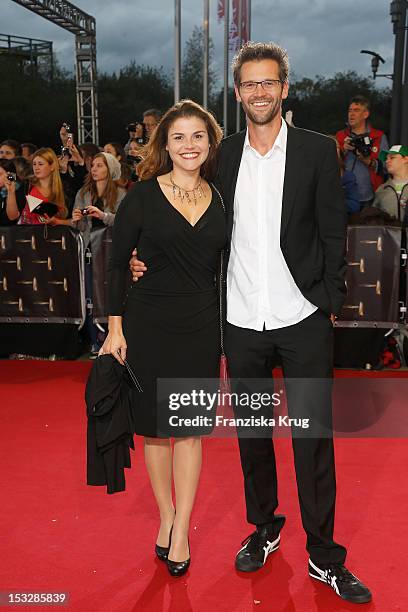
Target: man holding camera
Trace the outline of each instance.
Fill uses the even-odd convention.
[[[375,191],[384,182],[384,172],[382,163],[378,159],[381,150],[388,150],[389,146],[386,135],[380,130],[375,129],[368,124],[368,120],[370,113],[370,103],[365,97],[358,95],[351,99],[348,111],[348,121],[346,129],[337,132],[336,137],[340,146],[345,151],[345,169],[353,172],[356,177],[361,208],[372,204]]]

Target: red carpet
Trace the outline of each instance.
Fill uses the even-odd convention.
[[[282,612],[341,612],[360,608],[343,602],[325,586],[311,581],[305,572],[307,559],[297,503],[290,442],[282,438],[276,442],[280,485],[280,509],[288,518],[282,534],[282,546],[262,570],[252,575],[240,575],[233,569],[233,559],[241,541],[252,529],[246,524],[241,473],[235,440],[205,440],[204,445],[204,467],[193,519],[191,538],[192,562],[189,573],[183,579],[172,579],[163,564],[153,558],[153,549],[158,521],[143,462],[140,439],[133,457],[133,467],[127,476],[127,492],[108,497],[103,489],[85,486],[85,413],[83,401],[83,388],[89,364],[85,362],[5,362],[0,363],[2,385],[0,418],[1,434],[0,454],[2,481],[0,561],[0,590],[70,592],[69,610],[77,612],[189,612],[247,612],[252,610]],[[408,593],[405,567],[408,538],[408,506],[407,481],[408,447],[405,439],[337,439],[336,443],[338,494],[336,539],[349,548],[347,564],[373,590],[374,602],[359,607],[365,610],[384,612],[408,610]],[[43,606],[33,609],[50,610]]]

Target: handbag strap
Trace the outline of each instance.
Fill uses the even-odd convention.
[[[127,360],[122,358],[119,350],[118,349],[117,353],[119,357],[126,369],[128,373],[131,380],[136,388],[139,392],[143,392],[143,390],[135,374],[128,361]]]
[[[219,283],[219,303],[220,325],[220,336],[221,354],[225,356],[224,343],[224,317],[223,315],[224,311],[223,288],[224,253],[224,248],[220,254],[220,260]],[[226,213],[226,208],[221,194],[217,187],[212,182],[211,185],[214,190],[218,195],[222,207],[225,215]]]
[[[134,385],[139,392],[142,392],[143,390],[134,372],[126,359],[123,360],[123,361],[129,375]]]

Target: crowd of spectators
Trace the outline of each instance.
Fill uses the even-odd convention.
[[[160,119],[160,112],[154,108],[145,112],[141,123],[135,122],[128,125],[128,139],[125,145],[118,142],[108,142],[102,148],[92,143],[75,144],[68,124],[61,125],[59,135],[62,145],[57,153],[49,147],[38,147],[32,143],[22,143],[9,139],[0,143],[0,225],[69,225],[81,232],[85,251],[85,273],[86,299],[89,306],[85,326],[91,345],[91,355],[97,355],[105,334],[92,322],[91,312],[92,298],[92,257],[90,243],[91,230],[96,227],[113,225],[116,211],[121,201],[137,180],[137,165],[141,158],[141,149],[147,142]]]
[[[143,154],[142,150],[160,120],[161,112],[152,108],[144,112],[142,121],[129,122],[127,143],[109,142],[101,148],[92,143],[74,145],[72,132],[65,123],[60,129],[61,150],[56,154],[50,147],[37,148],[36,144],[8,139],[0,143],[0,225],[29,224],[70,225],[82,233],[86,250],[90,248],[90,234],[93,227],[113,224],[116,211],[126,193],[138,181],[137,166]],[[408,178],[408,147],[395,144],[390,148],[384,133],[369,124],[370,102],[362,96],[356,96],[350,101],[346,127],[333,136],[337,145],[340,172],[347,210],[351,218],[364,219],[364,211],[376,209],[385,221],[407,224]],[[88,317],[87,326],[93,353],[97,353],[102,339]],[[87,299],[91,301],[92,270],[90,266],[86,274]],[[48,214],[34,210],[38,202],[48,204]]]

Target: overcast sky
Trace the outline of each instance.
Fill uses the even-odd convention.
[[[371,76],[370,57],[360,54],[361,48],[377,51],[387,61],[380,72],[392,73],[394,40],[389,13],[390,2],[386,0],[252,0],[252,39],[278,42],[288,50],[292,68],[298,77],[321,75],[329,76],[339,71],[354,70],[363,75]],[[97,63],[99,71],[113,72],[133,60],[140,64],[161,66],[169,73],[173,67],[173,48],[174,0],[70,0],[86,12],[96,17],[97,37]],[[0,32],[54,41],[54,50],[61,65],[73,71],[74,66],[74,36],[57,26],[10,0],[1,0],[1,10]],[[182,41],[187,40],[195,25],[202,25],[203,0],[182,0]],[[213,40],[218,60],[218,73],[222,75],[222,64],[223,24],[218,24],[216,14],[217,0],[211,0],[210,34]],[[382,86],[390,83],[384,79],[379,79],[378,84]]]

